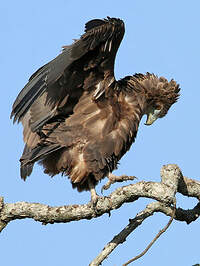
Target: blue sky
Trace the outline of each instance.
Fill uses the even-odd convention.
[[[158,0],[112,1],[103,0],[99,1],[67,1],[61,0],[10,1],[2,1],[0,6],[1,14],[0,20],[1,36],[0,46],[1,90],[0,106],[1,114],[1,164],[0,195],[4,196],[6,202],[26,201],[31,202],[38,202],[55,206],[60,205],[86,203],[91,199],[88,192],[79,193],[71,187],[69,180],[58,175],[52,179],[44,174],[40,166],[35,167],[32,175],[24,183],[19,176],[19,160],[23,148],[22,131],[21,125],[13,125],[9,118],[12,104],[15,98],[35,70],[59,54],[62,45],[70,44],[73,38],[78,38],[84,29],[84,23],[93,18],[103,18],[107,16],[122,18],[126,25],[126,33],[117,55],[115,67],[116,79],[139,72],[153,72],[158,75],[162,75],[169,79],[174,78],[182,87],[180,100],[170,110],[166,117],[158,121],[150,127],[144,126],[144,117],[141,122],[136,141],[129,152],[122,159],[119,168],[115,173],[119,174],[135,175],[141,180],[160,181],[160,169],[163,164],[175,163],[180,166],[185,176],[199,180],[199,100],[200,96],[199,81],[200,39],[199,35],[200,19],[199,13],[200,7],[200,0],[175,0],[162,1]],[[29,219],[11,222],[2,233],[0,238],[1,254],[1,264],[5,266],[25,266],[42,265],[77,266],[87,265],[112,238],[116,234],[127,225],[129,218],[133,218],[140,211],[152,200],[141,199],[136,202],[124,205],[121,209],[112,212],[110,217],[106,215],[90,221],[82,221],[44,226]],[[199,220],[189,225],[175,221],[164,235],[159,239],[145,256],[133,265],[192,265],[200,261],[199,242]],[[118,266],[143,250],[156,234],[167,222],[169,218],[161,214],[155,214],[131,235],[123,245],[119,246],[103,264]],[[196,204],[195,200],[177,195],[178,205],[184,208],[191,208]],[[105,179],[96,189],[99,193]],[[115,189],[118,185],[114,185],[107,193]]]

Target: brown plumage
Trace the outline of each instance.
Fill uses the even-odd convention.
[[[45,172],[52,176],[60,173],[69,176],[73,187],[77,187],[78,191],[91,189],[91,182],[94,186],[103,178],[116,169],[118,161],[128,151],[136,136],[139,123],[143,115],[147,114],[147,125],[151,124],[158,118],[165,116],[171,105],[177,101],[179,94],[179,87],[173,79],[169,82],[163,77],[159,78],[153,74],[136,74],[132,76],[128,76],[118,81],[114,79],[114,66],[115,56],[124,34],[124,24],[121,19],[109,18],[102,20],[97,19],[86,22],[85,33],[71,45],[64,47],[62,53],[42,67],[31,76],[28,83],[19,94],[13,105],[12,114],[14,121],[21,121],[24,127],[24,136],[25,146],[23,154],[20,160],[21,164],[21,176],[24,180],[31,174],[34,163],[38,161],[43,165]]]

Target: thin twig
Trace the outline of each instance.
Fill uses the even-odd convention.
[[[176,208],[176,204],[174,204],[174,207],[172,215],[169,221],[165,227],[161,229],[155,237],[145,249],[145,250],[138,255],[131,259],[127,262],[124,264],[122,265],[125,266],[126,266],[132,262],[140,258],[147,253],[147,252],[159,237],[168,229],[172,222],[175,216]]]
[[[38,203],[19,202],[13,203],[4,203],[2,198],[0,196],[0,232],[5,228],[8,223],[14,220],[19,219],[31,218],[44,224],[63,223],[67,223],[73,221],[78,221],[82,219],[89,219],[96,218],[111,211],[120,208],[125,203],[135,202],[137,200],[141,197],[151,198],[157,201],[149,204],[144,210],[137,214],[135,218],[130,220],[129,224],[105,246],[101,253],[92,261],[91,265],[96,266],[101,264],[118,245],[126,241],[126,237],[132,233],[144,220],[155,212],[161,212],[168,216],[174,216],[174,219],[180,221],[184,221],[188,224],[194,221],[200,217],[200,202],[193,209],[185,210],[177,207],[175,215],[173,212],[174,208],[170,207],[174,200],[176,191],[186,196],[194,197],[200,200],[200,182],[182,176],[181,171],[177,165],[165,165],[161,170],[162,182],[147,182],[143,181],[116,189],[116,190],[106,197],[99,197],[97,204],[98,216],[91,203],[80,205],[50,206]]]
[[[160,203],[158,202],[153,202],[149,204],[148,204],[144,210],[138,213],[134,219],[130,219],[129,222],[129,223],[121,232],[114,236],[112,240],[106,245],[105,246],[98,256],[88,265],[90,266],[94,266],[101,265],[101,264],[118,245],[123,243],[125,242],[127,237],[139,226],[142,224],[145,219],[152,215],[153,215],[153,213],[159,209]]]

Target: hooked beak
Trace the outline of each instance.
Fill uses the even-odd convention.
[[[156,114],[154,113],[156,112],[151,112],[147,114],[147,119],[145,125],[149,125],[153,124],[154,120],[155,122],[157,118],[158,118]]]

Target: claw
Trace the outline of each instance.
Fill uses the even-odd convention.
[[[109,173],[108,176],[108,182],[104,185],[103,185],[101,189],[101,193],[103,194],[103,191],[109,189],[111,185],[112,184],[113,184],[117,182],[121,182],[125,181],[132,180],[136,179],[138,177],[133,176],[129,176],[125,175],[117,176],[111,173]]]

